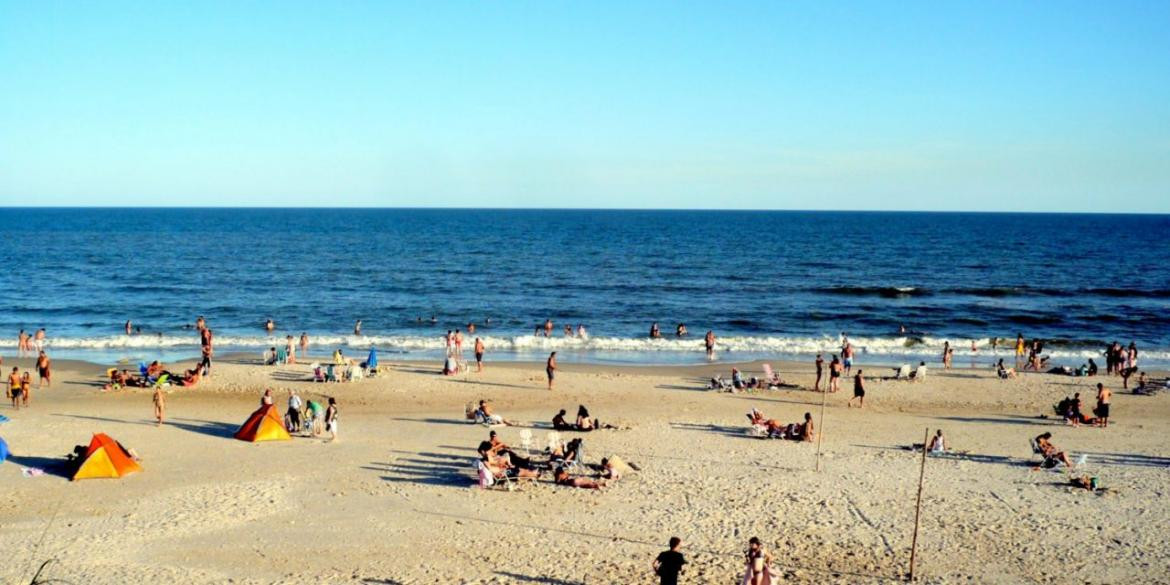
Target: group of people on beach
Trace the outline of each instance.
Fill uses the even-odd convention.
[[[31,335],[23,329],[19,330],[17,341],[18,357],[23,357],[38,354],[43,352],[47,345],[46,330],[41,328]]]
[[[739,580],[739,585],[771,585],[780,580],[780,575],[773,566],[774,557],[764,546],[760,538],[753,536],[748,541],[747,547],[743,554],[745,565],[744,573]],[[657,555],[651,566],[661,585],[678,585],[680,576],[684,571],[688,562],[680,550],[683,544],[682,539],[673,535],[668,542],[668,549]]]
[[[31,405],[32,381],[30,371],[21,372],[19,366],[13,366],[8,376],[6,390],[6,396],[11,402],[13,408],[19,410],[22,406],[26,408]],[[38,374],[37,388],[51,387],[52,371],[51,361],[46,352],[42,350],[37,352],[37,357],[34,366]],[[0,365],[4,364],[2,358],[0,358]]]

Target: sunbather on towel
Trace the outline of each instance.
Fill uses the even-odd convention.
[[[564,468],[558,467],[554,473],[554,482],[559,485],[578,488],[599,490],[606,486],[604,481],[596,481],[584,478],[570,476]]]

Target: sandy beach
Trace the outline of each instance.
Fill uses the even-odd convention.
[[[248,356],[217,361],[211,378],[195,388],[170,388],[167,425],[155,427],[148,389],[101,393],[102,365],[58,362],[53,388],[34,392],[31,409],[0,411],[12,419],[0,427],[13,455],[0,469],[0,547],[9,559],[0,570],[2,583],[28,583],[40,562],[55,559],[42,576],[82,583],[656,583],[649,565],[671,535],[681,536],[689,563],[683,583],[738,583],[746,540],[756,534],[773,553],[786,583],[893,583],[907,570],[920,456],[904,448],[923,439],[924,429],[942,428],[960,456],[927,459],[917,573],[926,583],[1163,583],[1170,579],[1170,554],[1164,545],[1170,514],[1162,499],[1170,489],[1168,397],[1122,394],[1119,379],[1026,374],[1015,380],[999,380],[992,369],[932,370],[924,383],[871,380],[864,409],[846,407],[850,385],[827,397],[821,473],[815,472],[815,444],[748,438],[745,415],[753,406],[784,422],[798,422],[806,411],[818,416],[822,394],[811,391],[812,364],[774,363],[793,389],[731,394],[705,391],[705,381],[730,365],[663,368],[562,365],[556,391],[546,391],[542,364],[493,364],[483,373],[440,377],[437,364],[394,363],[375,379],[339,384],[312,383],[307,365],[264,367]],[[473,488],[474,451],[489,429],[463,420],[464,404],[483,397],[531,430],[541,446],[556,410],[584,404],[600,419],[633,428],[584,433],[587,462],[614,454],[642,468],[599,492],[556,486],[546,478],[513,492]],[[311,397],[335,396],[341,405],[341,437],[333,444],[310,438],[252,444],[231,438],[270,386],[282,411],[290,388]],[[49,467],[95,432],[105,432],[140,454],[144,472],[118,479],[71,482],[57,475],[22,478],[21,467]],[[1064,471],[1032,471],[1028,439],[1046,430],[1074,457],[1089,454],[1085,470],[1109,490],[1095,493],[1068,487]],[[1117,390],[1109,429],[1068,427],[1052,416],[1052,403],[1078,390],[1090,403],[1098,379]],[[505,441],[517,447],[521,428],[497,428]],[[861,365],[869,375],[888,376],[891,369]],[[29,367],[29,360],[5,359],[5,366]],[[759,364],[746,364],[746,373],[759,375]]]

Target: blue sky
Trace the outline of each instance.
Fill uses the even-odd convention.
[[[0,205],[249,205],[993,210],[1170,212],[1170,2],[961,2],[563,3],[295,2],[102,3],[0,2]]]

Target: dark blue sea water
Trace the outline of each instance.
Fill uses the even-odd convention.
[[[1170,359],[1170,216],[926,213],[353,209],[2,209],[0,264],[8,278],[0,293],[0,351],[14,354],[17,331],[46,327],[53,355],[102,361],[195,355],[198,339],[188,327],[197,315],[207,316],[221,350],[259,351],[271,344],[261,326],[268,317],[276,320],[279,336],[309,332],[317,352],[344,345],[357,352],[372,344],[405,357],[430,357],[441,353],[443,332],[475,321],[496,359],[530,359],[557,348],[567,360],[663,363],[702,361],[702,333],[711,328],[720,338],[720,358],[801,357],[837,346],[842,331],[874,362],[936,355],[945,339],[959,346],[961,363],[973,339],[989,361],[989,337],[1042,336],[1058,362],[1077,363],[1107,341],[1138,342],[1145,363]],[[533,337],[534,326],[550,317],[557,325],[553,339]],[[589,339],[563,339],[562,325],[585,325]],[[658,321],[667,339],[646,339],[652,321]],[[692,337],[674,339],[674,326],[685,321]],[[127,318],[144,330],[129,337],[121,331]],[[363,337],[352,336],[354,320],[363,319]]]

